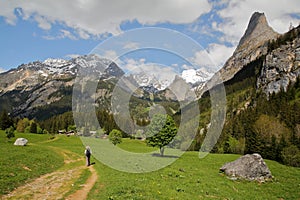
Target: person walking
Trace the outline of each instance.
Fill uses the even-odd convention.
[[[84,151],[86,158],[86,165],[89,166],[90,166],[90,157],[92,152],[91,151],[90,147],[88,146],[86,146],[85,153]]]

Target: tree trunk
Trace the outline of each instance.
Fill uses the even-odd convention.
[[[160,155],[163,156],[164,156],[164,147],[160,147]]]

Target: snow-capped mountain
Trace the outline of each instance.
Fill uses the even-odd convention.
[[[210,79],[213,75],[213,73],[211,73],[207,72],[207,70],[203,68],[197,70],[193,69],[184,70],[181,75],[182,78],[188,83],[194,84],[198,83],[202,83]]]
[[[64,107],[58,109],[57,113],[71,109],[71,102],[70,100],[75,79],[78,74],[84,75],[96,75],[99,79],[99,84],[102,88],[97,88],[96,98],[101,99],[101,98],[108,99],[111,97],[115,84],[122,77],[126,78],[127,82],[133,85],[146,93],[159,94],[163,98],[165,90],[175,81],[176,73],[166,73],[142,71],[136,74],[125,75],[123,70],[114,63],[107,59],[98,57],[97,55],[87,55],[74,58],[70,60],[48,58],[44,61],[37,61],[20,65],[19,67],[0,74],[0,109],[7,108],[15,115],[22,116],[36,116],[37,114],[44,115],[40,110],[46,106],[47,113],[51,109],[52,111],[56,109],[57,105],[64,105]],[[191,89],[195,84],[207,80],[210,76],[210,74],[200,70],[195,71],[187,70],[177,77],[179,77],[191,85]],[[101,102],[108,104],[110,100],[105,100]]]
[[[139,73],[137,74],[132,75],[134,79],[140,87],[148,88],[152,88],[151,87],[159,91],[165,90],[173,81],[175,77],[175,74],[174,77],[159,77],[154,75],[154,74]]]
[[[208,80],[213,76],[213,73],[208,72],[206,69],[202,68],[197,70],[193,69],[183,70],[181,74],[178,75],[174,73],[164,74],[159,74],[159,72],[155,72],[158,74],[148,73],[143,72],[136,74],[132,75],[134,79],[140,87],[149,88],[154,88],[159,91],[162,91],[169,87],[174,81],[176,76],[177,76],[181,77],[184,81],[192,86],[192,87],[199,84],[202,84]]]

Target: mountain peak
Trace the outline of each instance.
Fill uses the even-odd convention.
[[[268,23],[266,17],[264,13],[254,12],[251,17],[247,28],[236,49],[233,54],[226,62],[222,69],[220,69],[220,73],[224,82],[230,79],[240,70],[246,65],[251,62],[255,60],[262,55],[267,53],[268,49],[267,42],[274,39],[277,39],[280,35],[271,28]]]
[[[269,25],[267,21],[266,17],[264,13],[256,12],[254,13],[253,13],[251,17],[247,28],[245,32],[238,45],[237,50],[238,51],[245,48],[255,48],[261,45],[268,40],[276,38],[279,34],[272,29]]]

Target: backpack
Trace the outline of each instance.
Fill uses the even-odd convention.
[[[91,154],[89,149],[86,149],[85,155],[89,157]]]

